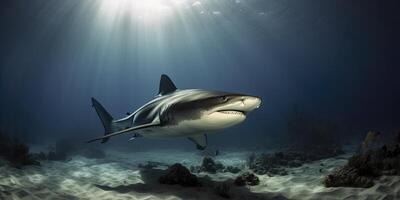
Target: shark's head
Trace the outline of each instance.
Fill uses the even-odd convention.
[[[238,94],[234,94],[224,93],[222,94],[216,94],[215,96],[204,99],[200,101],[203,106],[201,120],[208,128],[213,129],[220,129],[229,127],[240,123],[245,120],[247,113],[259,107],[261,103],[261,98],[253,96]]]
[[[176,120],[180,122],[184,122],[191,128],[201,131],[208,131],[222,129],[241,123],[246,119],[246,115],[251,111],[259,107],[261,103],[261,98],[254,96],[232,93],[210,91],[198,90],[188,90],[184,91],[181,91],[185,97],[181,99],[181,102],[172,107],[173,115]]]
[[[199,132],[199,133],[226,128],[241,123],[246,119],[246,115],[251,111],[259,107],[261,103],[261,98],[259,97],[241,94],[197,89],[178,90],[175,85],[168,76],[162,75],[160,83],[160,87],[159,94],[151,105],[155,107],[141,112],[136,119],[140,119],[142,114],[147,121],[149,114],[159,115],[160,117],[161,124],[168,125],[175,125],[179,124],[180,130],[186,129],[189,132]]]

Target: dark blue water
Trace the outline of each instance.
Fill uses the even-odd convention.
[[[229,196],[233,199],[396,199],[399,194],[400,126],[399,34],[397,28],[400,21],[396,1],[387,1],[235,0],[12,0],[0,2],[0,199],[225,199]],[[139,138],[129,141],[133,134],[125,134],[111,138],[106,144],[84,142],[104,135],[104,129],[92,105],[91,98],[95,97],[115,119],[124,117],[155,97],[159,90],[159,82],[161,74],[167,74],[179,89],[195,88],[246,94],[261,97],[261,107],[249,113],[246,120],[238,125],[207,134],[208,142],[206,150],[200,152],[188,138],[164,139]]]
[[[263,97],[262,107],[249,115],[245,123],[210,136],[210,145],[242,146],[247,147],[256,145],[267,146],[281,140],[288,140],[284,136],[287,129],[287,118],[293,110],[298,109],[335,123],[347,133],[363,134],[370,129],[393,130],[399,123],[399,86],[397,65],[395,32],[392,25],[397,20],[388,3],[333,1],[329,2],[256,0],[186,1],[137,1],[132,2],[120,0],[54,1],[35,0],[27,2],[23,1],[3,2],[1,8],[1,34],[0,124],[4,131],[19,136],[29,142],[39,144],[65,137],[78,137],[84,140],[103,133],[102,127],[90,103],[90,97],[97,97],[114,117],[122,117],[151,99],[158,92],[158,82],[161,74],[168,74],[175,82],[178,88],[199,88],[246,93]],[[189,145],[186,140],[170,141],[153,141],[143,140],[134,145]],[[114,139],[114,144],[125,143],[126,137]]]

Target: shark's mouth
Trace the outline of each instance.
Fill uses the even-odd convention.
[[[220,111],[216,111],[224,114],[241,115],[245,115],[246,113],[246,112],[238,110],[218,110]]]

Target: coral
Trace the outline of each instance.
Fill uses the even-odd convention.
[[[336,156],[344,153],[339,146],[315,146],[303,149],[291,150],[267,154],[261,154],[259,155],[251,154],[248,159],[248,167],[258,174],[267,174],[271,176],[276,175],[287,175],[286,167],[299,167],[305,163],[318,160]]]
[[[13,166],[17,168],[20,168],[25,165],[40,165],[39,161],[34,160],[32,156],[29,153],[29,147],[18,140],[16,139],[12,139],[4,135],[0,135],[0,157],[1,157],[10,162],[11,166]]]
[[[190,172],[187,168],[182,165],[178,163],[174,164],[175,165],[170,166],[166,175],[162,176],[158,179],[161,184],[170,184],[172,185],[177,184],[188,187],[199,186],[200,184],[196,176],[190,173]]]
[[[241,168],[233,166],[224,166],[222,163],[216,162],[210,157],[207,156],[203,158],[201,166],[192,166],[190,167],[190,171],[196,173],[205,172],[213,174],[220,172],[224,173],[227,172],[233,173],[235,174],[241,171]]]
[[[375,149],[365,151],[355,155],[350,158],[345,166],[339,168],[335,170],[330,174],[326,176],[323,182],[326,187],[370,187],[374,185],[373,181],[377,177],[384,175],[400,175],[400,145],[397,140],[394,144],[387,144]]]
[[[251,186],[258,185],[259,183],[259,178],[254,174],[250,172],[246,172],[242,174],[235,179],[234,184],[238,186],[250,185]]]
[[[210,173],[217,173],[215,172],[220,171],[225,168],[224,167],[221,163],[217,163],[210,157],[206,156],[205,158],[204,156],[201,167],[201,171],[204,171]]]
[[[348,165],[345,166],[337,169],[326,177],[325,178],[323,182],[326,187],[359,187],[366,188],[371,187],[374,185],[372,177],[360,175],[360,170],[354,167],[352,167]]]

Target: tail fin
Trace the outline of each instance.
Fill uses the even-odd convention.
[[[105,130],[105,135],[112,133],[112,126],[113,118],[105,109],[96,99],[92,98],[92,105],[95,109],[98,115],[101,120]],[[103,139],[102,139],[101,143],[104,143],[108,141],[109,139],[110,138],[105,138]]]

